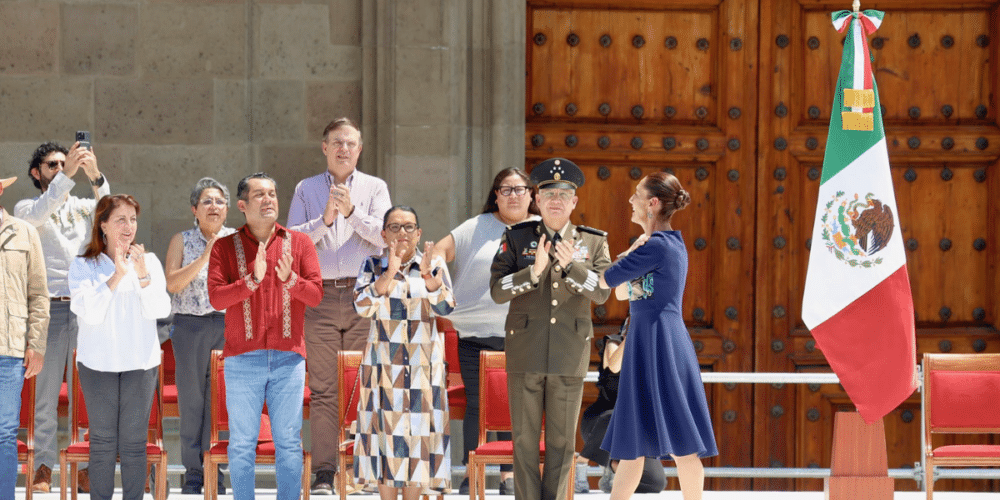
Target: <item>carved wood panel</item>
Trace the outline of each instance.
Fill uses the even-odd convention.
[[[755,86],[745,84],[756,80],[756,37],[752,35],[756,20],[756,6],[741,0],[718,2],[620,2],[609,8],[607,1],[528,2],[526,130],[525,144],[527,168],[556,155],[571,159],[584,169],[587,183],[577,192],[580,199],[572,220],[608,231],[612,256],[624,250],[642,230],[630,221],[629,197],[642,176],[661,169],[670,169],[692,195],[693,204],[674,218],[674,227],[682,231],[690,258],[683,311],[704,370],[752,371],[753,251],[756,104]],[[753,444],[746,438],[752,430],[751,386],[707,386],[722,454],[707,464],[750,466]],[[628,304],[611,299],[593,312],[599,334],[615,330],[627,314]],[[749,480],[710,480],[711,488],[749,489]]]
[[[960,4],[891,1],[861,5],[887,12],[882,26],[872,37],[873,66],[880,94],[903,239],[906,246],[917,323],[918,351],[984,352],[998,350],[996,251],[997,191],[998,128],[996,122],[996,42],[996,2],[977,2]],[[761,1],[760,65],[773,71],[760,72],[759,157],[755,366],[758,371],[830,371],[801,321],[801,307],[820,172],[835,81],[840,67],[843,36],[831,28],[830,11],[848,8],[848,4],[794,0]],[[834,411],[854,408],[839,385],[787,387],[758,386],[755,391],[755,436],[771,436],[765,443],[755,442],[755,462],[758,466],[829,467]],[[912,467],[920,458],[920,414],[918,393],[885,418],[889,468]],[[822,489],[820,480],[756,480],[755,489]],[[935,490],[996,491],[996,481],[938,481]],[[919,489],[913,480],[897,480],[896,490]]]

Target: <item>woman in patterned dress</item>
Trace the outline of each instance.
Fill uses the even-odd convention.
[[[421,234],[416,212],[410,207],[396,206],[387,211],[384,220],[382,236],[388,247],[384,255],[369,257],[362,266],[355,289],[355,307],[359,314],[373,319],[358,378],[359,404],[354,454],[354,471],[357,484],[377,483],[381,500],[394,500],[402,488],[404,500],[416,500],[425,489],[445,492],[450,490],[451,465],[444,341],[435,326],[435,316],[449,314],[455,307],[448,271],[442,259],[425,258],[417,249]],[[426,255],[430,256],[433,243],[427,242],[425,248]]]

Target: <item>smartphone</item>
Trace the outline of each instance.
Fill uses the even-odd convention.
[[[91,136],[89,131],[77,131],[75,141],[80,143],[80,147],[85,147],[89,150],[92,150],[91,141]]]

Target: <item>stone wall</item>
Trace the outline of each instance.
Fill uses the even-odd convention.
[[[365,143],[360,168],[388,180],[393,202],[412,205],[421,213],[425,238],[437,239],[480,207],[494,172],[509,165],[523,166],[524,3],[512,0],[309,0],[241,1],[237,0],[37,1],[0,0],[0,178],[15,174],[21,178],[0,200],[10,210],[20,198],[38,195],[27,174],[28,156],[39,143],[52,139],[69,146],[76,130],[90,130],[100,166],[116,192],[132,193],[143,207],[138,238],[163,258],[171,234],[191,226],[188,194],[199,177],[212,175],[233,189],[242,176],[262,169],[277,179],[283,214],[297,181],[325,168],[319,144],[323,125],[338,115],[361,120]],[[228,224],[238,227],[244,219],[233,204]],[[90,194],[81,172],[75,192],[82,197]]]

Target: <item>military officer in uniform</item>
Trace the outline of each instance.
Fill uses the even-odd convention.
[[[611,264],[605,232],[571,223],[569,219],[578,201],[575,190],[584,183],[583,173],[573,162],[560,158],[545,160],[533,169],[530,177],[538,188],[537,203],[541,213],[542,221],[528,221],[509,227],[503,237],[491,268],[491,296],[498,303],[511,301],[505,327],[506,366],[514,445],[515,497],[519,500],[564,500],[574,465],[576,426],[581,405],[584,378],[590,360],[590,340],[593,335],[590,303],[604,303],[611,292],[598,287],[599,275]],[[539,442],[544,413],[545,417],[545,462],[543,475],[539,471]]]

